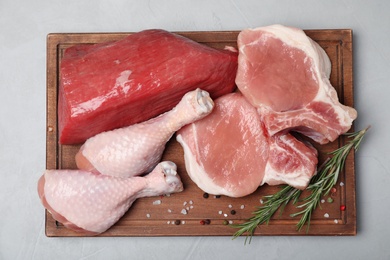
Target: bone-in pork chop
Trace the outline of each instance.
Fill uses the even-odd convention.
[[[253,106],[257,107],[269,133],[272,135],[286,129],[293,129],[306,135],[321,144],[333,141],[341,134],[349,130],[353,121],[357,115],[356,109],[342,105],[339,101],[336,91],[329,81],[331,67],[329,58],[323,49],[306,35],[302,30],[278,25],[242,30],[238,36],[239,58],[239,65],[236,78],[236,85]]]

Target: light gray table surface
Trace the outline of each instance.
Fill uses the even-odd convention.
[[[390,1],[374,1],[352,0],[302,1],[221,0],[181,1],[143,1],[108,0],[85,1],[76,0],[64,1],[46,1],[0,0],[0,226],[0,259],[215,259],[390,259],[389,224],[390,174],[389,141],[390,117],[389,105],[390,95]],[[213,31],[238,30],[268,25],[277,23],[308,29],[352,29],[354,37],[354,72],[355,106],[359,114],[354,129],[362,129],[368,125],[372,126],[356,156],[356,178],[358,235],[350,237],[289,237],[283,236],[255,237],[250,245],[244,245],[244,239],[231,240],[231,237],[186,237],[142,238],[136,237],[114,238],[47,238],[44,232],[44,211],[37,194],[37,181],[45,168],[46,90],[46,34],[58,32],[133,32],[151,28],[160,28],[172,31]]]

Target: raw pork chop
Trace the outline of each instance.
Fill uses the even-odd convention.
[[[237,52],[216,49],[203,45],[181,36],[161,30],[146,30],[129,36],[119,41],[93,45],[79,45],[66,49],[61,61],[58,109],[60,144],[82,143],[88,138],[101,132],[118,128],[145,121],[173,108],[186,92],[199,88],[208,91],[213,99],[224,94],[231,92],[235,87],[235,76],[237,68]]]
[[[214,104],[208,92],[198,89],[185,93],[178,105],[171,110],[159,116],[144,122],[126,127],[104,132],[90,138],[85,142],[76,155],[76,162],[79,169],[96,172],[107,175],[119,177],[129,177],[143,174],[151,170],[157,165],[161,158],[166,144],[175,132],[185,125],[204,117],[212,111]]]
[[[202,190],[211,194],[219,194],[234,197],[241,197],[252,193],[262,184],[267,183],[272,184],[287,183],[298,188],[303,188],[307,186],[308,182],[315,171],[317,160],[317,154],[316,150],[299,142],[291,134],[278,134],[270,138],[264,128],[257,110],[239,93],[231,93],[215,100],[215,107],[212,113],[208,116],[184,127],[177,132],[177,141],[183,146],[186,169],[190,177]]]
[[[53,216],[53,218],[62,223],[68,228],[91,235],[96,235],[105,231],[109,228],[121,218],[137,198],[162,195],[182,191],[183,187],[182,182],[176,172],[176,164],[167,161],[159,164],[151,173],[144,177],[119,178],[78,170],[46,170],[38,183],[38,192],[44,206]]]
[[[254,29],[243,30],[238,36],[239,58],[239,65],[236,80],[237,86],[251,104],[257,107],[268,130],[271,135],[286,129],[293,129],[308,136],[317,142],[323,144],[334,140],[341,134],[349,130],[358,113],[352,108],[340,104],[336,91],[330,83],[329,79],[331,67],[330,61],[324,50],[315,42],[305,35],[303,31],[299,29],[277,25]]]

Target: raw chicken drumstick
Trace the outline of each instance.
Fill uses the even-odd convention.
[[[144,122],[115,130],[101,133],[87,140],[76,155],[76,162],[79,169],[85,170],[118,177],[128,177],[140,175],[149,171],[154,168],[161,159],[166,144],[175,132],[185,125],[193,122],[206,116],[212,111],[214,104],[208,92],[198,89],[184,95],[180,102],[171,110],[157,117]]]
[[[91,235],[96,235],[105,231],[109,228],[121,218],[137,198],[162,195],[183,191],[183,185],[176,171],[176,164],[169,161],[165,161],[158,164],[154,170],[144,177],[121,178],[89,172],[81,170],[46,170],[38,183],[38,193],[45,208],[52,214],[54,218],[68,228]]]

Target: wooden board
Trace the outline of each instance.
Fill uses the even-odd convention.
[[[178,166],[178,170],[185,187],[185,191],[166,197],[139,198],[121,220],[101,236],[231,236],[236,230],[226,224],[226,221],[233,223],[239,223],[251,217],[251,213],[258,207],[263,196],[275,193],[281,187],[262,186],[253,194],[244,198],[214,197],[204,198],[203,193],[189,178],[185,170],[182,150],[180,145],[172,137],[163,156],[163,160],[173,160]],[[290,214],[297,211],[294,206],[288,206],[281,215],[275,215],[268,225],[262,225],[257,228],[255,235],[356,235],[355,180],[354,155],[352,151],[346,162],[346,166],[339,178],[339,183],[334,187],[338,190],[332,195],[333,203],[321,203],[321,208],[317,208],[312,218],[309,233],[296,231],[297,218],[291,218]],[[82,33],[80,34],[49,34],[47,40],[47,160],[46,165],[47,169],[72,169],[76,168],[74,157],[79,145],[58,145],[57,116],[57,103],[59,66],[64,49],[70,46],[78,44],[90,44],[121,39],[130,33]],[[306,33],[323,47],[331,59],[332,65],[331,83],[336,88],[341,102],[349,106],[353,106],[352,43],[352,30],[307,30]],[[225,32],[180,32],[179,34],[215,48],[223,48],[227,45],[236,47],[236,39],[239,31],[227,31]],[[84,235],[67,229],[52,218],[51,214],[46,211],[46,236],[80,236]],[[327,153],[343,145],[346,141],[343,136],[333,143],[321,146],[314,144],[319,151],[320,163],[324,161]],[[200,221],[210,219],[210,224],[202,225]],[[159,206],[152,203],[158,200],[162,201]],[[340,210],[341,205],[347,206],[345,211]],[[182,214],[183,209],[187,209],[187,214]],[[236,213],[232,214],[233,209]]]

